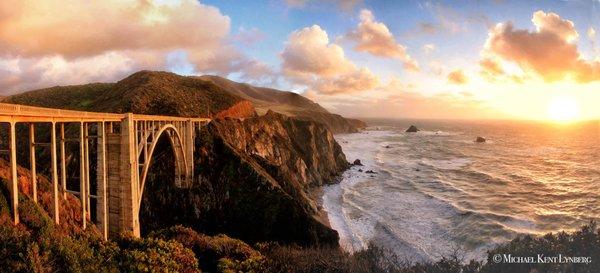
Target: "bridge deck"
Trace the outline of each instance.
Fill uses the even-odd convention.
[[[79,111],[40,107],[4,103],[0,103],[0,122],[87,122],[107,122],[112,121],[116,122],[121,121],[126,118],[128,114]],[[209,122],[211,118],[191,118],[170,116],[146,115],[132,114],[132,119],[138,121],[150,120],[153,121],[182,121]]]

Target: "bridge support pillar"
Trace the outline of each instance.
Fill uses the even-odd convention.
[[[109,207],[109,233],[110,237],[118,236],[121,232],[140,238],[139,209],[140,188],[138,177],[138,164],[135,151],[136,139],[136,130],[133,119],[131,114],[127,114],[125,119],[121,123],[119,134],[107,134],[107,160]]]
[[[186,160],[185,164],[187,164],[186,182],[186,186],[190,188],[193,184],[194,170],[194,145],[195,147],[194,138],[195,133],[194,122],[190,120],[186,122],[185,140],[183,141],[186,143],[185,156]]]

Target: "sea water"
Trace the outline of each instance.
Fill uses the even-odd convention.
[[[350,252],[363,249],[373,244],[409,261],[431,261],[457,253],[466,259],[484,259],[486,250],[524,234],[536,235],[560,231],[572,231],[591,221],[600,219],[600,122],[583,122],[575,124],[560,124],[506,121],[449,121],[369,120],[370,127],[360,133],[335,135],[350,163],[359,158],[364,166],[353,166],[344,173],[341,183],[325,187],[322,201],[332,227],[339,232],[341,247]],[[414,134],[403,132],[412,123],[422,130]],[[486,137],[486,143],[475,143],[476,136]]]

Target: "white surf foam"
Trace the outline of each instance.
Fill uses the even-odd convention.
[[[423,158],[425,159],[421,159],[420,163],[427,166],[431,166],[437,169],[446,170],[458,170],[468,165],[472,162],[470,159],[466,158],[457,158],[438,160],[431,159],[427,159]]]

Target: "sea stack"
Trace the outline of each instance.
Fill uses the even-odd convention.
[[[480,143],[485,143],[486,141],[486,139],[484,137],[478,136],[475,141],[475,142]]]
[[[411,125],[406,131],[407,132],[418,132],[419,130],[415,125]]]

